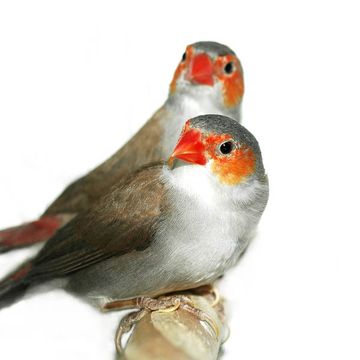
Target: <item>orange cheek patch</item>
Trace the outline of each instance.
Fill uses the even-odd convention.
[[[173,78],[170,84],[170,93],[173,94],[176,90],[176,84],[178,79],[182,73],[188,66],[193,53],[193,51],[192,47],[187,47],[186,52],[186,59],[184,62],[180,62],[180,63],[175,71]]]
[[[237,71],[231,76],[224,80],[224,101],[226,106],[232,107],[237,105],[240,101],[243,95],[244,91],[244,85],[243,80],[241,74]]]
[[[224,57],[217,59],[216,64],[217,69],[218,77],[223,83],[224,102],[227,107],[233,107],[239,104],[244,93],[244,83],[242,74],[241,70],[241,66],[237,58],[231,55],[229,55]],[[236,71],[229,75],[225,74],[223,70],[226,64],[231,61],[236,65]]]
[[[249,147],[243,147],[235,150],[230,156],[226,156],[214,158],[214,161],[212,165],[212,170],[218,177],[221,182],[228,185],[234,185],[238,184],[242,182],[250,175],[254,173],[256,161],[255,156],[253,152]]]
[[[217,150],[219,145],[223,142],[232,138],[228,135],[217,135],[209,135],[205,140],[208,151],[208,155],[213,161],[211,168],[212,172],[217,176],[222,183],[229,185],[236,185],[244,181],[246,178],[254,173],[256,164],[256,158],[254,153],[251,148],[244,146],[238,149],[233,150],[232,154],[226,155],[220,155]]]

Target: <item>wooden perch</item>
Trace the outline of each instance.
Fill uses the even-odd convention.
[[[209,295],[189,295],[195,307],[203,311],[211,318],[218,330],[218,336],[215,334],[214,329],[205,322],[192,314],[180,308],[172,312],[152,312],[148,314],[135,324],[133,331],[126,345],[124,353],[120,355],[119,359],[124,360],[201,360],[210,360],[217,359],[221,344],[226,336],[226,327],[224,327],[224,320],[223,305],[221,301],[214,307],[212,307],[213,300],[213,296]]]

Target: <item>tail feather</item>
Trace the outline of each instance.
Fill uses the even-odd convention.
[[[39,220],[28,223],[18,226],[10,228],[0,231],[0,253],[2,253],[23,247],[29,246],[38,243],[43,242],[47,240],[56,232],[58,228],[62,226],[64,222],[62,216],[47,216],[39,219]]]
[[[22,282],[10,284],[8,284],[4,287],[0,288],[0,309],[11,305],[21,298],[25,293],[29,286],[30,285]]]
[[[13,272],[1,281],[0,282],[0,309],[4,307],[8,306],[12,304],[21,298],[29,287],[30,283],[26,282],[26,278],[31,268],[31,262],[29,261]]]

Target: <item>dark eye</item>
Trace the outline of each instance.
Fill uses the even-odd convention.
[[[232,141],[225,141],[227,142],[222,143],[219,148],[221,153],[225,155],[231,153],[232,149],[233,151],[234,145]]]
[[[224,68],[225,73],[230,74],[234,71],[234,67],[233,62],[230,62],[226,64]]]
[[[184,52],[184,55],[183,53],[181,61],[184,62],[186,59],[186,52]]]

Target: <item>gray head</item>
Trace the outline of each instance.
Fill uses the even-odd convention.
[[[236,56],[235,52],[227,46],[216,42],[208,41],[201,41],[195,43],[191,45],[197,52],[204,52],[212,56],[213,60],[214,59],[220,56],[232,55]]]
[[[179,140],[172,156],[189,162],[201,165],[209,165],[212,172],[223,183],[229,185],[237,185],[255,177],[259,179],[265,176],[261,153],[257,140],[247,129],[234,120],[226,116],[209,114],[196,117],[191,119],[186,122]]]
[[[215,42],[204,41],[188,45],[176,70],[172,81],[170,85],[170,98],[180,94],[181,96],[186,95],[197,97],[204,95],[213,102],[227,110],[234,110],[240,106],[244,91],[243,74],[242,67],[240,62],[233,50],[226,46]]]

